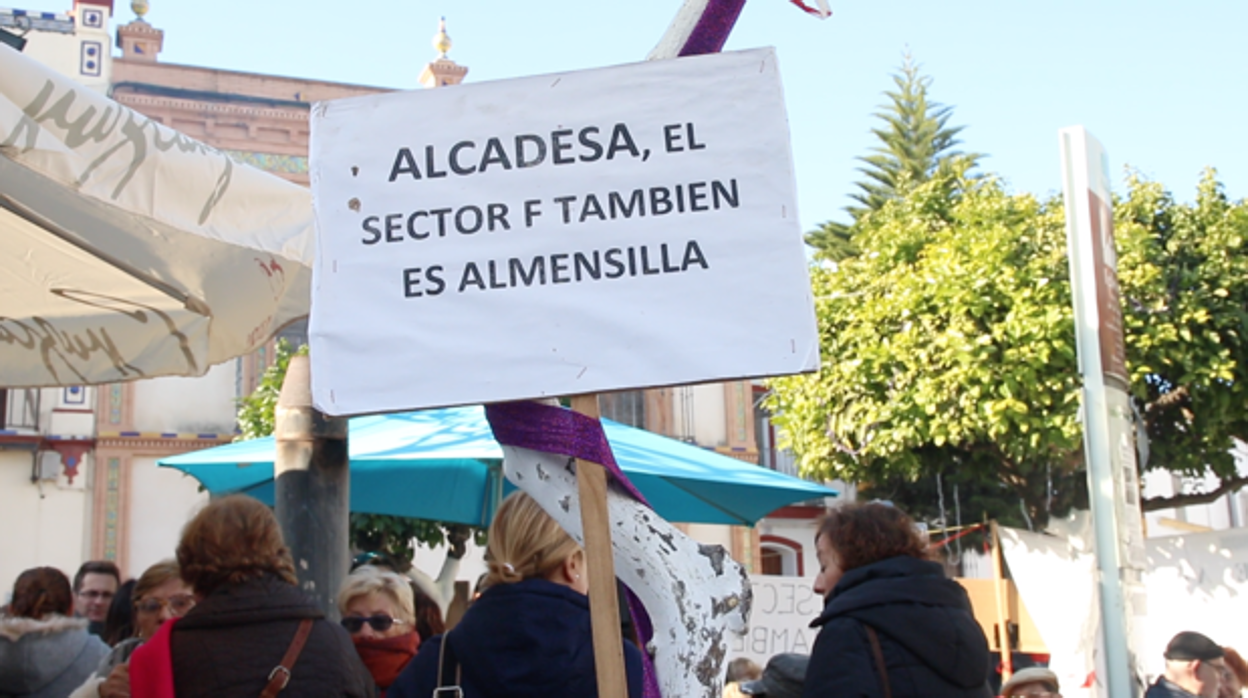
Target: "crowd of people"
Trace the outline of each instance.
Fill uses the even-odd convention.
[[[811,626],[820,628],[810,655],[785,653],[772,656],[763,670],[748,660],[730,663],[723,698],[738,698],[743,695],[777,698],[881,697],[886,698],[1062,698],[1058,675],[1045,667],[1030,667],[1014,673],[994,693],[990,682],[996,671],[985,636],[973,616],[966,590],[946,576],[941,565],[929,559],[927,541],[907,515],[886,503],[870,503],[838,507],[822,518],[815,537],[819,568],[813,590],[825,598],[824,610]],[[1144,698],[1239,698],[1248,678],[1248,665],[1233,648],[1219,646],[1201,633],[1183,632],[1174,637],[1165,651],[1166,670],[1147,691]]]
[[[451,632],[446,632],[440,607],[409,578],[385,567],[386,558],[369,558],[349,574],[337,598],[341,621],[335,624],[299,590],[294,565],[273,512],[254,498],[233,495],[212,501],[186,524],[173,558],[155,564],[125,585],[116,566],[108,562],[87,562],[73,580],[50,566],[22,572],[0,623],[0,695],[45,698],[161,698],[205,696],[430,696],[435,687],[461,688],[463,696],[540,696],[591,698],[597,694],[583,549],[528,496],[517,492],[503,501],[490,528],[484,589]],[[642,662],[639,648],[627,643],[625,660],[630,698],[642,697]]]
[[[503,501],[489,530],[483,590],[451,631],[446,629],[439,605],[410,578],[386,566],[384,558],[365,559],[350,573],[336,600],[342,621],[334,623],[299,590],[293,561],[271,510],[253,498],[235,495],[212,501],[186,524],[173,558],[156,563],[124,585],[114,563],[86,562],[71,581],[62,571],[45,566],[21,572],[0,625],[0,697],[159,698],[210,696],[367,696],[425,698],[430,696],[592,698],[597,695],[584,550],[526,494],[517,491]],[[819,698],[838,696],[900,698],[991,698],[992,658],[965,591],[930,557],[926,539],[903,511],[883,503],[838,506],[821,520],[815,540],[819,566],[814,589],[826,598],[823,610],[811,625],[820,629],[810,655],[776,654],[763,668],[744,658],[728,666],[724,697]],[[1166,671],[1148,690],[1145,698],[1239,698],[1248,670],[1239,654],[1196,632],[1183,632],[1165,648]],[[997,694],[1009,698],[1062,698],[1056,673],[1035,666],[1013,674]],[[634,638],[626,631],[624,664],[629,698],[642,698],[645,668]]]

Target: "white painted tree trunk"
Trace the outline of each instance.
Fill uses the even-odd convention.
[[[642,504],[613,488],[608,489],[608,503],[616,575],[636,594],[649,613],[655,632],[648,649],[653,660],[662,695],[666,698],[721,698],[728,642],[732,634],[744,635],[753,598],[746,570],[729,556],[722,546],[699,544]],[[504,471],[510,480],[534,498],[577,542],[583,542],[574,460],[566,456],[504,446]]]

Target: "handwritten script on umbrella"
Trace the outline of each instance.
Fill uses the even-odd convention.
[[[12,345],[38,355],[47,372],[58,381],[70,382],[75,380],[86,382],[88,378],[79,366],[91,361],[96,354],[102,354],[114,369],[118,380],[145,377],[144,371],[128,362],[111,335],[108,327],[102,325],[68,329],[53,320],[36,316],[25,321],[0,317],[0,344]],[[134,322],[136,328],[157,320],[163,331],[176,342],[186,363],[186,373],[196,373],[199,369],[187,337],[168,314],[156,308],[120,298],[80,290],[58,289],[52,292],[63,298],[120,315]],[[63,374],[58,367],[67,372]]]
[[[30,103],[23,108],[24,116],[4,141],[0,143],[0,148],[16,148],[19,153],[34,149],[41,124],[50,121],[65,132],[60,137],[66,146],[74,150],[86,143],[96,144],[116,139],[112,146],[89,163],[77,176],[79,185],[90,178],[107,161],[128,151],[129,159],[117,180],[111,196],[115,199],[124,191],[147,158],[149,150],[160,152],[175,150],[220,155],[221,171],[199,214],[198,223],[204,223],[230,186],[234,165],[228,155],[171,129],[161,128],[153,121],[130,110],[107,108],[98,111],[93,105],[75,114],[73,109],[77,93],[72,90],[64,91],[52,102],[57,90],[57,84],[49,80]]]

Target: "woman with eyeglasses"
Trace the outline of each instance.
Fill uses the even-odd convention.
[[[350,633],[357,652],[377,685],[379,698],[384,698],[386,691],[416,653],[421,639],[415,628],[415,610],[411,584],[402,576],[372,565],[364,565],[348,576],[337,599],[343,627]]]
[[[388,698],[428,698],[433,695],[466,698],[595,698],[598,694],[591,635],[585,552],[528,494],[517,490],[502,502],[489,529],[486,558],[489,568],[485,589],[452,630],[423,642],[420,651],[388,691]],[[628,695],[635,698],[642,696],[642,663],[639,649],[627,640],[623,645]]]
[[[298,588],[294,562],[273,512],[260,501],[244,495],[232,495],[211,501],[185,525],[176,553],[181,577],[194,591],[198,603],[184,616],[164,623],[131,657],[129,671],[134,697],[164,698],[213,698],[281,693],[282,698],[367,698],[374,694],[373,682],[342,627],[326,619],[324,613]]]
[[[134,650],[154,635],[165,620],[181,617],[195,606],[195,599],[190,588],[181,580],[177,563],[173,560],[164,560],[149,567],[136,581],[132,594],[134,636],[119,642],[101,663],[93,676],[73,693],[69,698],[124,698],[130,695],[129,675],[127,664]]]

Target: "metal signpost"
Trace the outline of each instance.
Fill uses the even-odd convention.
[[[1126,368],[1121,308],[1118,290],[1107,160],[1103,147],[1080,126],[1060,130],[1063,184],[1079,364],[1083,382],[1084,441],[1097,562],[1104,678],[1098,677],[1098,693],[1115,698],[1134,698],[1140,694],[1136,656],[1131,643],[1133,618],[1142,611],[1141,573],[1144,567],[1143,533],[1128,374]]]

